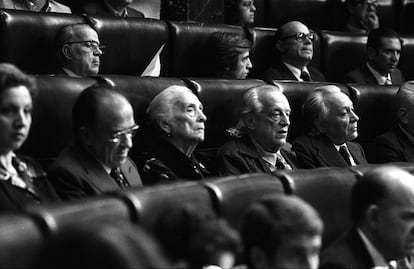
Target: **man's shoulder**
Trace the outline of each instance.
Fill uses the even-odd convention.
[[[72,172],[76,172],[83,168],[82,167],[87,159],[85,155],[77,146],[73,145],[69,145],[60,153],[56,159],[51,165],[49,170],[51,171],[58,170],[62,170],[60,169],[67,170]]]
[[[145,18],[145,15],[141,12],[131,7],[127,7],[126,9],[128,14],[128,17],[143,18]]]
[[[311,66],[307,66],[308,69],[310,73],[312,80],[318,82],[325,82],[326,80],[326,79],[322,72],[317,69],[316,68]]]
[[[279,80],[288,79],[290,80],[295,79],[294,76],[285,65],[281,62],[276,62],[276,63],[265,70],[262,76],[263,79],[268,81],[273,80]]]

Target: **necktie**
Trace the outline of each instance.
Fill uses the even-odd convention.
[[[389,74],[386,78],[385,83],[384,81],[384,85],[392,85],[392,82],[390,77]]]
[[[292,170],[292,168],[281,155],[277,154],[276,162],[275,165],[277,170]]]
[[[352,166],[351,157],[351,155],[348,149],[345,145],[341,145],[343,146],[340,146],[339,152],[345,160],[349,166]]]
[[[116,167],[111,170],[110,175],[115,181],[119,187],[123,189],[129,187],[129,183],[128,182],[125,178],[123,174],[121,172],[119,168],[120,167]]]
[[[309,73],[303,70],[302,69],[300,76],[300,78],[304,81],[309,82],[313,81],[312,80],[310,76]]]

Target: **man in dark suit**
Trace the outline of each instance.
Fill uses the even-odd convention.
[[[412,256],[414,249],[414,176],[401,168],[390,166],[381,166],[365,173],[354,185],[351,196],[351,210],[354,227],[322,252],[321,259],[321,268],[365,269],[370,268],[412,268],[406,256]]]
[[[316,34],[309,31],[308,27],[300,22],[296,21],[292,21],[281,26],[275,35],[276,43],[276,48],[280,56],[280,61],[277,62],[271,67],[266,70],[263,75],[263,79],[267,81],[278,80],[310,81],[318,81],[325,82],[325,77],[318,70],[308,65],[313,56],[313,42],[316,38]]]
[[[61,198],[65,200],[82,198],[120,189],[136,186],[142,186],[141,179],[135,165],[128,157],[128,153],[132,145],[132,138],[138,127],[135,123],[132,106],[124,96],[119,93],[104,87],[92,86],[82,92],[75,103],[72,113],[72,118],[75,142],[63,151],[49,169],[49,174],[51,181]]]
[[[350,142],[358,136],[357,124],[359,117],[355,114],[352,102],[346,94],[342,93],[338,87],[333,85],[317,87],[306,99],[303,108],[303,113],[311,125],[311,129],[309,133],[296,139],[292,145],[292,149],[296,152],[298,160],[298,165],[304,168],[311,168],[329,166],[345,167],[367,163],[362,147],[359,144]]]
[[[103,53],[104,48],[100,43],[98,33],[89,24],[73,24],[64,26],[58,30],[55,38],[56,54],[59,65],[56,75],[61,75],[75,77],[93,76],[99,74],[100,62],[100,57]]]
[[[286,140],[290,123],[289,117],[291,111],[289,103],[287,99],[278,86],[262,85],[249,89],[244,95],[240,118],[236,128],[230,130],[230,134],[235,138],[227,143],[219,150],[217,158],[217,163],[219,170],[222,175],[234,175],[246,173],[257,173],[259,172],[270,173],[276,170],[282,170],[291,169],[295,167],[296,156],[286,144]]]
[[[367,155],[373,160],[371,161],[379,163],[392,162],[414,162],[414,110],[413,112],[414,104],[414,81],[410,81],[403,84],[398,91],[396,95],[396,100],[398,108],[397,115],[398,123],[385,133],[375,138],[372,148],[372,153]]]
[[[381,27],[373,30],[369,34],[366,47],[367,58],[367,62],[363,65],[347,74],[346,75],[344,80],[348,83],[353,83],[373,85],[401,85],[404,81],[403,75],[397,67],[400,57],[403,41],[401,37],[396,32],[391,29]]]
[[[67,13],[71,13],[71,9],[69,7],[58,2],[53,0],[8,0],[4,1],[0,1],[0,8],[14,9],[21,10],[26,10],[38,12],[46,12]]]
[[[133,17],[144,18],[144,14],[141,12],[128,6],[134,1],[132,0],[96,0],[80,6],[80,13],[91,15],[105,16],[128,17]]]

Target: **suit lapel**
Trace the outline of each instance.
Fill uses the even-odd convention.
[[[313,141],[316,143],[313,145],[318,155],[320,160],[323,161],[326,166],[332,166],[347,167],[348,165],[346,161],[344,159],[336,149],[332,142],[326,137],[322,135]]]
[[[362,68],[363,74],[364,72],[364,77],[366,81],[364,81],[368,84],[377,85],[379,85],[378,82],[375,77],[365,64],[364,64]]]
[[[399,126],[394,126],[395,130],[396,138],[401,146],[404,156],[407,161],[414,160],[414,146],[409,140],[406,135],[402,132]]]
[[[366,158],[361,150],[361,149],[357,144],[353,143],[346,142],[347,146],[354,160],[357,164],[367,164]]]
[[[133,163],[128,158],[121,166],[120,168],[123,174],[130,185],[131,186],[142,186],[142,182],[137,170]]]

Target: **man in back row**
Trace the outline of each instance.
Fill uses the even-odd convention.
[[[127,17],[131,17],[144,18],[144,14],[136,9],[129,7],[130,4],[132,4],[133,0],[100,0],[91,2],[81,5],[79,13],[84,13],[90,15],[106,16]]]

